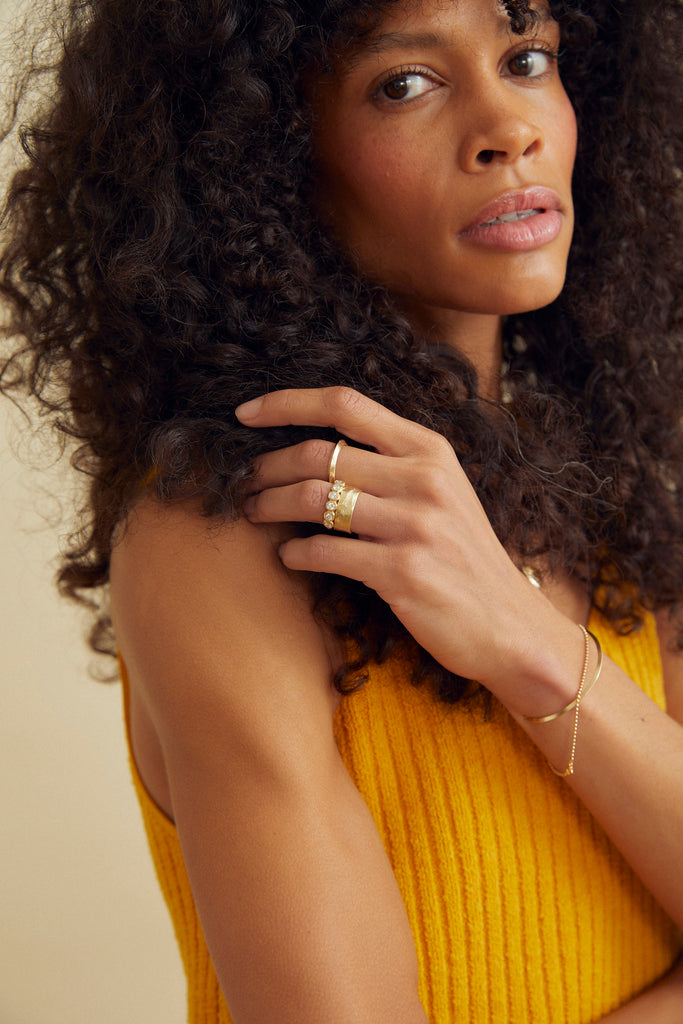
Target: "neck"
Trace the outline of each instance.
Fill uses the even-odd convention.
[[[479,382],[479,393],[481,397],[494,402],[500,401],[500,382],[502,359],[502,316],[450,310],[424,308],[418,309],[405,308],[405,312],[414,328],[427,337],[431,343],[450,348],[467,359],[476,370]]]

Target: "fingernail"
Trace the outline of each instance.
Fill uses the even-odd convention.
[[[253,419],[258,415],[264,399],[260,397],[241,404],[235,410],[235,414],[238,419],[242,421]]]

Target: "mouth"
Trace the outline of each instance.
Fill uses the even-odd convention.
[[[542,214],[547,211],[543,208],[534,208],[529,210],[515,211],[510,213],[502,214],[487,221],[482,222],[480,226],[484,227],[499,224],[513,223],[529,219],[531,217]]]
[[[551,189],[541,186],[530,186],[523,189],[505,192],[491,201],[474,216],[464,231],[484,225],[495,223],[511,223],[544,213],[561,210],[562,204],[558,194]]]
[[[561,232],[564,220],[562,216],[562,203],[557,193],[550,189],[540,186],[531,186],[524,189],[503,193],[485,206],[459,234],[463,240],[476,245],[483,245],[507,251],[527,251],[538,248],[554,240]]]

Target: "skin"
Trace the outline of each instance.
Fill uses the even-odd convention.
[[[511,35],[507,17],[493,3],[452,5],[436,3],[389,12],[372,46],[341,59],[335,72],[319,81],[314,97],[320,213],[365,274],[389,287],[419,327],[444,344],[454,345],[494,376],[499,368],[500,315],[542,307],[557,297],[563,285],[573,226],[571,179],[576,147],[576,121],[558,73],[559,28],[545,17],[531,38]],[[559,199],[562,228],[554,242],[529,252],[511,253],[474,244],[462,232],[490,202],[506,192],[538,184],[555,191]]]
[[[570,578],[556,578],[542,592],[530,587],[496,537],[453,451],[443,438],[346,388],[276,392],[237,409],[239,420],[255,429],[278,424],[327,425],[371,449],[343,448],[336,472],[362,491],[354,513],[355,539],[333,534],[291,539],[287,522],[321,522],[332,444],[316,440],[266,455],[257,464],[257,484],[238,523],[209,528],[191,505],[160,509],[149,496],[141,499],[111,559],[112,615],[131,681],[131,729],[136,762],[151,793],[176,824],[209,948],[236,1023],[426,1024],[418,998],[416,956],[404,908],[376,829],[336,750],[331,725],[338,699],[329,682],[341,652],[312,617],[305,574],[324,570],[364,581],[387,602],[416,639],[452,671],[479,679],[510,710],[553,764],[566,765],[571,735],[570,715],[549,725],[523,724],[521,716],[547,714],[574,698],[582,666],[587,597]],[[574,151],[573,117],[554,67],[539,81],[511,79],[509,62],[521,50],[489,0],[423,5],[387,16],[379,32],[437,36],[426,50],[412,41],[347,55],[316,90],[320,212],[368,275],[391,286],[415,323],[469,355],[493,395],[499,370],[500,315],[552,301],[562,285],[571,231],[570,185]],[[670,915],[683,925],[680,849],[683,845],[683,729],[607,659],[601,679],[582,704],[580,741],[571,785]],[[562,227],[556,240],[530,253],[478,251],[460,232],[493,197],[528,183],[552,187],[561,199]],[[614,1024],[675,1024],[683,1008],[680,971],[605,1020]],[[416,102],[395,110],[377,100],[378,78],[420,65]],[[683,702],[681,657],[665,655],[669,707],[679,718]],[[547,22],[527,47],[556,43],[555,26]]]

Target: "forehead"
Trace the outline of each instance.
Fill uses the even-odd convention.
[[[370,50],[381,52],[397,44],[412,43],[428,45],[435,42],[438,27],[459,18],[467,20],[476,26],[476,16],[485,16],[489,26],[493,18],[501,35],[511,32],[529,34],[537,27],[552,19],[547,0],[397,0],[373,4],[372,9],[337,32],[331,49],[334,57],[352,61],[354,56]],[[434,25],[434,31],[410,29],[416,25]],[[444,41],[441,33],[439,41]]]

